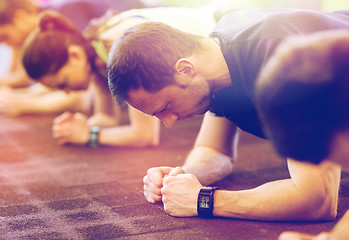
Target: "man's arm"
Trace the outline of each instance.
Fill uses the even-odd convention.
[[[237,145],[240,133],[239,129],[230,121],[223,117],[215,117],[210,113],[206,113],[198,136],[195,143],[194,147],[187,158],[185,163],[182,168],[186,173],[190,173],[195,175],[203,185],[208,185],[224,178],[232,172],[234,161],[237,155]]]
[[[289,165],[292,178],[278,181],[270,182],[253,189],[240,191],[227,191],[219,190],[215,191],[213,216],[218,216],[244,219],[259,220],[277,221],[292,220],[334,220],[337,210],[338,192],[340,177],[340,167],[332,163],[326,162],[319,166],[296,162],[290,160]],[[169,176],[165,178],[161,189],[162,199],[165,211],[171,215],[176,216],[196,216],[196,205],[198,193],[201,186],[195,176],[191,174],[176,174],[169,173]]]
[[[325,162],[319,166],[306,163],[302,163],[291,160],[288,161],[291,178],[267,183],[251,190],[235,191],[216,191],[215,198],[214,215],[227,217],[248,219],[269,220],[333,220],[336,216],[337,212],[338,194],[341,168],[337,165],[329,162]]]
[[[226,119],[221,117],[216,117],[208,113],[206,113],[198,136],[194,147],[180,171],[176,170],[176,174],[185,172],[193,174],[198,177],[202,184],[209,184],[219,180],[231,173],[233,166],[233,160],[236,155],[237,154],[232,152],[236,150],[236,144],[232,141],[238,142],[238,132],[236,126]],[[165,167],[155,167],[148,170],[147,175],[143,178],[144,186],[144,194],[147,200],[148,201],[154,203],[162,200],[161,188],[162,188],[164,178],[175,168],[163,166]],[[233,144],[234,146],[232,151]]]
[[[336,216],[341,168],[337,165],[327,162],[319,166],[288,160],[291,178],[267,183],[256,188],[242,191],[227,191],[219,190],[215,192],[215,200],[214,215],[235,218],[261,220],[330,220]],[[221,178],[230,173],[232,166],[227,169],[229,154],[233,155],[233,152],[227,152],[227,146],[237,145],[227,134],[235,128],[225,119],[206,114],[204,121],[194,148],[183,167],[186,173],[192,173],[199,179],[200,183],[205,185]],[[196,179],[185,174],[180,174],[165,178],[161,192],[165,210],[170,214],[176,216],[191,216],[196,215],[196,205],[198,190]],[[182,189],[185,194],[180,195],[176,189]],[[180,205],[186,206],[186,210],[182,209]],[[189,210],[187,206],[193,206]],[[184,205],[180,204],[185,201]]]

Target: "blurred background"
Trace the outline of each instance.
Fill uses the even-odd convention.
[[[216,4],[222,6],[238,9],[248,7],[283,7],[300,8],[315,9],[327,11],[331,11],[349,9],[349,0],[143,0],[144,3],[157,5],[156,4],[166,5],[181,6],[199,6],[205,4]]]
[[[349,9],[349,0],[142,0],[146,5],[151,6],[173,6],[194,7],[211,4],[225,11],[228,9],[231,10],[237,10],[245,8],[254,7],[271,7],[292,8],[296,8],[313,9],[326,11],[347,10]],[[6,72],[9,67],[9,61],[2,61],[2,59],[7,59],[11,56],[8,48],[2,44],[0,44],[0,54],[2,55],[0,59],[0,73]],[[37,0],[44,2],[49,0]]]

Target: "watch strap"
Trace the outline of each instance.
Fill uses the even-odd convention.
[[[198,196],[197,206],[197,210],[198,214],[200,217],[211,218],[213,217],[214,197],[214,192],[219,188],[217,187],[209,187],[205,186],[200,189]],[[201,206],[201,202],[203,198],[209,199],[208,200],[208,207],[203,207]]]
[[[92,126],[90,129],[89,139],[88,144],[90,147],[98,147],[99,143],[99,138],[100,128],[96,126]]]

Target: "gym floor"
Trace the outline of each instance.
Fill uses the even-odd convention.
[[[331,229],[339,218],[343,215],[349,204],[349,172],[343,171],[339,205],[339,213],[336,221],[324,222],[268,222],[221,218],[203,219],[197,217],[189,218],[177,218],[169,216],[163,211],[162,204],[150,204],[144,199],[142,179],[148,168],[156,166],[180,166],[193,144],[203,118],[199,116],[183,121],[177,122],[174,128],[168,129],[162,126],[161,143],[159,147],[137,149],[124,147],[120,148],[103,147],[93,148],[82,146],[58,146],[52,136],[51,127],[54,116],[49,116],[23,116],[16,118],[0,117],[0,239],[110,239],[200,239],[271,240],[276,239],[281,232],[288,230],[300,231],[313,234]],[[285,162],[276,154],[268,142],[243,132],[239,146],[239,157],[233,173],[224,180],[215,184],[222,189],[237,190],[252,188],[270,181],[289,177]]]

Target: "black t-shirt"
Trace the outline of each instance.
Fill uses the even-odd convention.
[[[262,67],[264,65],[280,42],[287,37],[294,35],[303,35],[319,31],[334,29],[349,29],[349,16],[341,13],[328,13],[317,11],[293,9],[249,9],[240,11],[233,12],[223,17],[219,22],[210,36],[219,40],[222,52],[224,56],[228,66],[233,86],[212,94],[211,101],[210,112],[217,116],[223,116],[235,123],[241,129],[254,135],[265,138],[260,121],[256,112],[254,101],[255,82]]]

